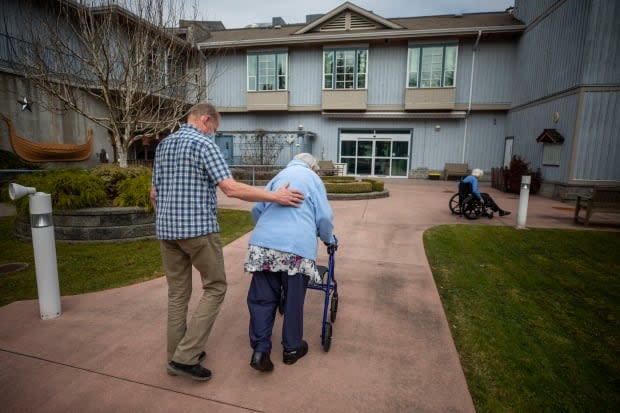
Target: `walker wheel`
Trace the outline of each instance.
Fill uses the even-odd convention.
[[[330,319],[332,323],[335,322],[337,314],[338,306],[338,295],[337,293],[333,293],[331,298],[330,311]]]
[[[323,337],[322,338],[322,345],[325,352],[328,352],[330,348],[331,344],[332,328],[331,324],[328,321],[325,326],[325,333]]]

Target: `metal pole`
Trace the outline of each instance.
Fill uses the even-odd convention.
[[[520,194],[517,223],[517,228],[521,229],[525,228],[526,224],[528,203],[529,199],[529,195],[531,180],[531,176],[522,176]]]

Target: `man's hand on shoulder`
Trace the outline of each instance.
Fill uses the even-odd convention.
[[[282,185],[278,190],[273,192],[276,196],[275,202],[281,205],[297,207],[303,203],[304,199],[304,194],[298,190],[294,189],[289,189],[289,183],[285,183],[287,184]]]

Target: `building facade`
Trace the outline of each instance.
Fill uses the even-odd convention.
[[[206,69],[200,72],[200,83],[208,86],[208,98],[224,115],[216,139],[230,164],[284,164],[300,151],[311,152],[319,159],[344,164],[348,175],[425,179],[430,171],[442,171],[446,163],[467,163],[470,169],[482,168],[488,177],[492,168],[507,166],[512,155],[519,155],[542,173],[543,194],[564,199],[591,185],[620,184],[620,46],[620,2],[612,0],[516,0],[514,8],[498,12],[419,17],[386,18],[347,2],[324,14],[307,16],[304,23],[287,24],[277,16],[270,23],[228,30],[219,22],[182,21],[175,34],[194,43],[207,56]],[[101,162],[100,150],[112,154],[109,132],[73,112],[24,111],[21,102],[25,97],[39,103],[46,99],[15,66],[12,43],[21,36],[20,1],[6,0],[1,11],[3,29],[0,48],[0,111],[13,117],[17,129],[34,140],[56,139],[62,143],[81,143],[91,127],[95,132],[92,158],[71,166],[88,167]],[[157,142],[133,145],[129,158],[148,161]],[[0,129],[0,149],[11,150],[5,127]]]
[[[606,0],[517,1],[513,10],[490,13],[387,19],[347,2],[323,15],[311,15],[304,24],[287,24],[275,17],[272,25],[217,31],[199,45],[208,55],[207,77],[211,77],[209,99],[223,112],[219,139],[227,140],[257,130],[285,133],[292,154],[301,136],[317,158],[347,164],[348,174],[387,177],[425,177],[428,170],[442,170],[446,163],[463,163],[486,170],[507,165],[512,155],[521,155],[533,169],[539,169],[551,195],[555,187],[620,181],[618,142],[618,38],[619,3]],[[562,142],[538,139],[545,130],[553,130]],[[236,147],[232,145],[230,159],[234,164]]]

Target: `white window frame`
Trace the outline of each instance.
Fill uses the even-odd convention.
[[[412,44],[408,46],[406,88],[449,88],[456,87],[456,81],[458,61],[458,51],[459,47],[458,43],[443,43],[439,44],[428,44],[422,45]],[[434,63],[431,58],[430,66],[441,64],[439,84],[432,84],[434,79],[433,74],[437,70],[424,71],[424,73],[430,73],[431,78],[423,80],[432,83],[430,84],[423,84],[422,74],[424,65],[428,64],[424,58],[428,56],[424,52],[426,49],[429,53],[434,49],[441,48],[441,62],[435,61]],[[448,48],[453,48],[455,52],[454,57],[453,79],[452,84],[446,85],[446,73],[450,71],[446,69],[446,57]],[[415,70],[411,67],[413,54],[417,52],[417,61]],[[413,86],[410,81],[415,72],[415,83]]]
[[[288,75],[289,71],[288,64],[288,51],[281,51],[248,52],[246,59],[246,87],[248,92],[264,92],[288,90]],[[262,68],[263,72],[261,75],[261,64],[260,57],[273,57],[274,67],[269,70],[271,68]],[[279,62],[285,70],[285,74],[278,74]],[[270,85],[276,85],[271,89],[261,89],[261,85]],[[280,88],[280,80],[284,78],[284,87]],[[269,78],[273,83],[266,82],[264,78]],[[264,74],[264,70],[268,70],[268,74]],[[252,65],[255,65],[253,70],[251,70]]]
[[[331,48],[323,50],[323,70],[322,88],[325,90],[364,90],[368,88],[369,47],[352,47],[350,48]],[[352,65],[353,73],[352,79],[348,80],[346,78],[347,72],[339,75],[346,77],[342,80],[338,80],[339,73],[338,72],[337,58],[338,53],[354,53],[354,61]],[[331,73],[326,73],[326,61],[329,54],[332,58],[332,69]],[[365,53],[365,64],[363,72],[359,72],[360,54]],[[335,87],[338,82],[346,84],[351,81],[351,87]],[[326,79],[331,76],[331,85],[329,88],[326,84]],[[362,74],[363,76],[363,86],[358,85]],[[349,66],[344,66],[345,70]]]

